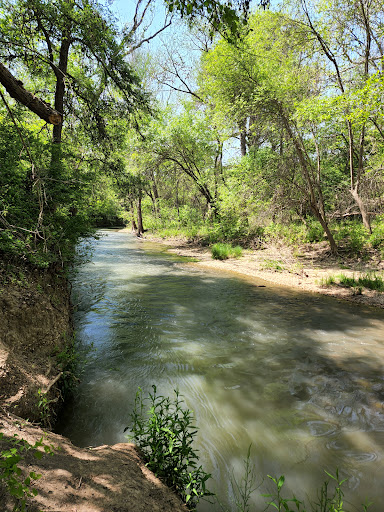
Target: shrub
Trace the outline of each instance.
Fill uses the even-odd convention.
[[[372,226],[372,233],[369,238],[369,241],[372,247],[376,249],[380,249],[383,250],[384,248],[384,217],[382,216],[375,219],[375,223]]]
[[[353,253],[358,254],[364,251],[369,241],[369,232],[360,221],[346,221],[346,222],[333,226],[335,239],[338,242],[342,241],[345,245],[346,249]]]
[[[157,395],[156,385],[152,385],[153,391],[147,398],[143,398],[141,388],[136,394],[134,410],[131,416],[131,427],[127,427],[125,431],[129,428],[133,432],[128,437],[136,442],[143,454],[147,466],[170,487],[175,490],[191,510],[195,509],[198,502],[202,497],[213,495],[206,488],[206,481],[212,476],[205,472],[198,464],[198,458],[196,452],[191,446],[198,429],[192,424],[193,420],[192,412],[188,409],[183,409],[179,392],[175,390],[175,398],[172,402],[169,397]],[[149,411],[145,410],[144,406],[145,402],[149,402]]]

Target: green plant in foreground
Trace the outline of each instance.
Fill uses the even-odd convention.
[[[344,507],[344,493],[341,486],[348,480],[346,479],[341,480],[337,469],[334,475],[326,471],[325,472],[330,479],[325,481],[318,492],[317,498],[315,502],[310,502],[308,508],[304,502],[297,499],[294,495],[289,499],[283,497],[282,490],[285,480],[284,475],[277,478],[267,475],[275,485],[276,489],[275,493],[265,494],[261,495],[271,500],[266,503],[279,512],[348,512]],[[363,512],[366,512],[372,503],[362,504]],[[332,481],[333,485],[330,485]]]
[[[242,256],[242,248],[239,246],[233,247],[229,244],[221,243],[215,243],[211,248],[212,258],[222,260],[232,257],[233,258],[238,258]]]
[[[53,454],[53,447],[44,445],[42,437],[32,445],[25,440],[20,438],[15,434],[12,438],[6,439],[3,433],[0,433],[0,443],[5,444],[5,448],[0,451],[0,481],[4,482],[9,493],[16,501],[13,511],[26,511],[26,499],[37,495],[37,490],[32,488],[32,482],[39,479],[41,475],[31,471],[25,478],[22,473],[22,469],[19,466],[28,451],[33,450],[33,456],[37,459],[41,459],[46,454]],[[37,449],[43,446],[44,452]]]
[[[127,437],[136,442],[143,454],[147,466],[170,487],[176,491],[187,505],[189,509],[194,510],[200,499],[213,494],[206,488],[206,481],[212,476],[205,472],[202,467],[198,465],[198,457],[192,446],[197,430],[193,424],[193,416],[191,411],[182,407],[183,401],[180,396],[179,392],[175,390],[175,397],[173,401],[168,397],[157,395],[156,385],[152,385],[153,393],[149,393],[148,398],[143,398],[141,388],[136,395],[134,409],[131,415],[131,426],[124,430],[130,429],[132,434]],[[144,406],[149,403],[149,410]]]

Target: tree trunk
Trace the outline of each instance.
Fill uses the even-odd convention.
[[[137,205],[137,218],[138,222],[137,225],[137,229],[136,233],[139,238],[144,232],[142,216],[142,210],[141,206],[142,200],[142,193],[140,190]]]
[[[59,64],[55,74],[56,76],[55,101],[55,109],[63,115],[64,107],[65,85],[65,79],[67,72],[69,51],[71,43],[69,29],[63,33],[63,37],[60,49]],[[61,143],[62,137],[62,124],[58,125],[55,125],[53,129],[53,143]]]
[[[318,219],[327,235],[328,240],[332,254],[338,254],[337,245],[331,232],[328,226],[327,220],[318,207],[318,201],[316,195],[316,185],[312,182],[310,170],[306,158],[304,149],[301,144],[300,140],[296,136],[284,111],[280,104],[278,107],[278,111],[286,131],[289,137],[292,141],[302,170],[303,176],[308,188],[310,204],[313,212],[317,219]]]
[[[351,194],[355,201],[360,211],[362,218],[363,223],[366,228],[370,233],[372,232],[370,222],[370,216],[365,207],[364,203],[361,198],[358,191],[358,187],[356,183],[355,187],[350,190]]]
[[[247,152],[246,137],[246,121],[244,120],[240,122],[239,123],[240,141],[240,145],[241,155],[242,157],[246,156]]]
[[[33,94],[25,89],[22,82],[14,77],[7,68],[0,63],[0,82],[5,88],[12,98],[16,99],[18,101],[40,117],[40,118],[49,123],[55,125],[61,125],[62,121],[62,114],[56,110],[42,100],[38,98]]]

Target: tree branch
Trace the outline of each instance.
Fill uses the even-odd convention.
[[[5,88],[12,98],[14,98],[45,121],[54,125],[60,125],[62,122],[62,118],[61,114],[44,101],[38,98],[33,94],[25,89],[22,82],[14,77],[6,67],[0,63],[0,82]]]

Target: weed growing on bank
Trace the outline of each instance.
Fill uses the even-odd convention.
[[[338,285],[350,288],[354,290],[360,290],[360,294],[363,288],[364,288],[380,292],[384,292],[384,281],[383,277],[373,272],[369,272],[357,278],[353,277],[346,276],[345,274],[340,274],[336,276],[330,276],[324,279],[322,279],[321,284],[328,287],[331,286],[336,286]]]
[[[266,506],[262,511],[274,510],[280,512],[353,512],[345,508],[344,492],[342,488],[347,479],[341,479],[338,469],[334,475],[326,471],[325,472],[328,477],[323,483],[317,493],[317,498],[313,500],[302,501],[293,494],[291,497],[287,497],[284,491],[285,477],[281,476],[277,478],[270,475],[267,476],[273,484],[273,490],[268,493],[263,493],[260,495],[266,499]],[[230,483],[232,488],[234,499],[233,503],[234,508],[229,509],[218,501],[221,507],[223,512],[261,512],[261,510],[257,510],[252,506],[251,497],[260,486],[255,486],[256,468],[250,459],[251,451],[250,445],[244,464],[244,469],[243,476],[239,482],[232,476]],[[367,512],[372,503],[368,502],[361,505],[361,512]]]
[[[242,248],[239,246],[232,247],[230,244],[220,243],[215,243],[211,248],[211,254],[214,259],[224,260],[230,258],[240,258],[242,255]]]
[[[0,442],[2,445],[0,453],[0,482],[3,482],[8,492],[15,500],[14,512],[26,512],[26,499],[38,495],[37,490],[32,487],[33,483],[42,476],[32,471],[25,477],[20,466],[23,462],[27,453],[31,452],[36,459],[40,459],[46,454],[53,455],[53,447],[43,444],[43,437],[33,445],[29,444],[26,440],[19,438],[16,433],[12,438],[5,438],[3,433],[0,433]],[[44,452],[37,449],[43,446]]]
[[[212,476],[203,470],[202,466],[198,464],[198,456],[192,446],[197,430],[193,423],[193,416],[191,411],[182,407],[183,401],[178,391],[174,390],[176,398],[172,399],[157,394],[156,386],[152,385],[153,391],[144,399],[140,387],[136,395],[134,409],[131,415],[131,425],[124,430],[129,430],[133,433],[127,437],[135,441],[141,450],[147,465],[152,472],[162,480],[177,493],[191,510],[195,510],[199,499],[213,495],[206,487],[206,481]]]

